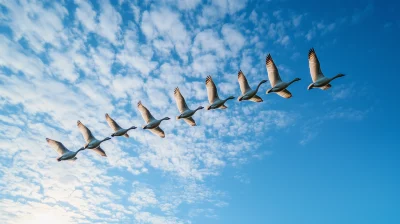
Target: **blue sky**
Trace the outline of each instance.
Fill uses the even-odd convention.
[[[375,1],[266,1],[187,0],[141,1],[11,1],[0,1],[0,223],[41,223],[54,221],[58,223],[265,223],[278,224],[301,223],[399,223],[399,150],[397,126],[399,110],[397,106],[397,64],[400,34],[400,22],[397,5]],[[264,103],[229,101],[227,110],[199,111],[194,117],[199,126],[190,128],[185,122],[173,119],[162,124],[167,138],[162,139],[145,130],[131,130],[129,139],[115,138],[103,144],[108,157],[103,158],[88,150],[80,153],[76,162],[56,162],[57,154],[46,144],[45,137],[60,141],[73,151],[85,144],[75,122],[80,119],[99,138],[112,134],[103,115],[108,112],[123,128],[133,125],[141,127],[144,123],[136,107],[139,100],[157,117],[168,116],[175,119],[178,113],[172,93],[177,85],[191,108],[208,104],[204,82],[207,75],[212,75],[221,96],[240,96],[237,71],[242,69],[252,87],[267,76],[264,59],[268,53],[272,55],[283,79],[287,81],[299,76],[302,80],[289,87],[294,97],[285,100],[275,94],[265,95],[270,83],[261,86],[259,95],[264,99]],[[311,46],[315,49],[326,77],[344,72],[345,77],[333,81],[332,88],[327,91],[306,89],[311,82],[307,54]]]

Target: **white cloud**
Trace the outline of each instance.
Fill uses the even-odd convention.
[[[122,24],[122,20],[121,16],[110,3],[109,0],[103,0],[100,4],[101,12],[99,16],[99,21],[97,33],[101,36],[105,38],[109,41],[115,45],[119,44],[118,43],[118,38],[121,30],[120,27],[121,22]]]
[[[75,14],[77,19],[88,31],[93,32],[95,31],[97,26],[96,19],[96,13],[93,9],[93,8],[89,2],[82,0],[75,0],[75,2],[78,6],[76,10],[76,14]]]
[[[229,47],[232,51],[233,54],[235,55],[242,49],[245,44],[246,39],[245,38],[242,34],[231,25],[229,24],[225,24],[222,28],[222,33],[226,42],[227,42]]]

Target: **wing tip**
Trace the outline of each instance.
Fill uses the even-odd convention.
[[[206,78],[206,84],[207,84],[212,81],[212,79],[211,75],[208,75]]]
[[[310,57],[316,54],[314,48],[312,48],[314,47],[310,48],[308,55],[308,58],[312,58]]]
[[[268,64],[272,62],[273,62],[271,54],[269,53],[266,58],[266,64]]]
[[[138,107],[142,106],[142,103],[140,99],[137,104]]]
[[[82,125],[82,122],[79,120],[78,119],[77,124],[78,126]]]
[[[52,140],[48,138],[47,139],[46,137],[46,141],[49,142]]]
[[[177,94],[179,92],[179,88],[177,86],[174,90],[174,94]]]

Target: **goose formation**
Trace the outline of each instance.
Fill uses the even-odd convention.
[[[85,144],[75,152],[69,150],[60,142],[47,138],[46,139],[50,147],[54,149],[60,156],[56,158],[58,162],[65,160],[74,161],[77,159],[76,155],[81,151],[89,149],[104,157],[107,157],[106,152],[99,146],[104,142],[111,139],[109,136],[99,140],[95,138],[90,130],[82,122],[78,120],[77,125],[84,139]],[[287,99],[291,98],[292,94],[287,88],[292,84],[302,79],[296,78],[289,82],[282,81],[277,68],[271,55],[269,53],[266,58],[266,68],[271,86],[266,92],[266,94],[275,93],[280,96]],[[310,48],[308,55],[308,59],[311,78],[313,82],[307,87],[307,91],[317,87],[322,90],[326,90],[332,87],[331,81],[337,78],[345,76],[344,74],[340,73],[330,78],[326,77],[322,72],[319,61],[314,48]],[[227,109],[227,101],[235,98],[233,95],[222,99],[218,94],[217,87],[211,76],[207,76],[205,82],[209,104],[205,110]],[[195,109],[190,109],[186,103],[185,99],[177,86],[174,90],[174,96],[179,114],[176,118],[178,120],[184,120],[188,125],[193,126],[197,125],[193,117],[198,110],[204,109],[204,106],[199,106]],[[142,128],[148,130],[161,138],[165,138],[165,134],[160,126],[163,121],[171,119],[168,116],[161,119],[156,119],[144,105],[139,100],[137,107],[145,123]],[[261,80],[255,89],[251,89],[243,72],[239,70],[238,75],[238,79],[241,95],[237,98],[239,102],[242,101],[251,101],[257,103],[263,102],[263,99],[257,94],[261,85],[269,81],[267,80]],[[128,128],[123,128],[113,119],[106,112],[105,117],[107,123],[113,132],[110,137],[123,136],[129,138],[128,132],[138,127],[132,126]]]

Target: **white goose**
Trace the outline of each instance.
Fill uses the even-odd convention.
[[[218,95],[217,89],[211,77],[212,76],[207,76],[206,81],[206,86],[207,90],[208,98],[210,104],[206,109],[208,110],[213,109],[217,109],[217,108],[221,109],[225,109],[228,107],[223,104],[228,100],[233,99],[234,99],[233,95],[223,100],[220,99]]]
[[[238,80],[242,94],[238,99],[238,101],[247,100],[249,100],[255,102],[263,102],[262,98],[255,94],[257,93],[259,88],[262,84],[267,82],[267,80],[263,80],[260,82],[255,90],[251,89],[245,76],[241,70],[238,73]]]
[[[310,84],[307,89],[309,90],[313,88],[319,88],[323,90],[328,90],[331,86],[330,82],[335,79],[341,77],[346,76],[343,74],[338,74],[334,77],[330,78],[324,76],[321,70],[319,61],[313,47],[309,51],[308,56],[310,72],[313,83]]]
[[[110,117],[108,113],[105,114],[106,120],[109,126],[113,129],[114,133],[111,134],[112,137],[117,136],[123,136],[127,138],[129,138],[129,135],[126,133],[130,130],[135,129],[137,128],[134,126],[131,127],[126,129],[122,128]]]
[[[105,152],[100,146],[101,143],[103,142],[112,139],[109,137],[107,137],[102,140],[99,140],[94,137],[89,129],[78,120],[77,123],[77,125],[86,142],[86,143],[84,146],[84,148],[92,149],[94,151],[98,154],[102,156],[107,157],[106,153]]]
[[[57,159],[57,161],[68,160],[74,161],[78,158],[76,156],[80,151],[84,150],[84,147],[83,147],[79,149],[75,152],[69,150],[60,142],[47,138],[46,139],[46,140],[50,146],[51,147],[60,155]]]
[[[286,88],[293,83],[302,79],[296,78],[290,82],[288,83],[282,81],[279,74],[278,70],[270,54],[269,53],[266,59],[266,66],[268,74],[269,79],[272,87],[266,91],[266,95],[267,94],[271,92],[275,92],[279,95],[284,98],[290,98],[293,96],[292,95]]]
[[[160,123],[164,120],[170,120],[170,118],[169,117],[165,117],[159,120],[155,119],[146,107],[142,105],[141,101],[139,101],[137,105],[138,109],[140,112],[142,116],[142,117],[147,124],[143,126],[143,129],[148,129],[155,134],[162,138],[165,138],[165,134],[163,130],[159,127]]]
[[[181,114],[175,118],[178,119],[176,120],[182,119],[188,124],[192,126],[196,126],[196,123],[192,117],[195,113],[196,111],[205,108],[201,106],[200,106],[194,110],[189,109],[186,103],[184,98],[180,92],[179,88],[177,86],[174,91],[174,96],[178,109]]]

